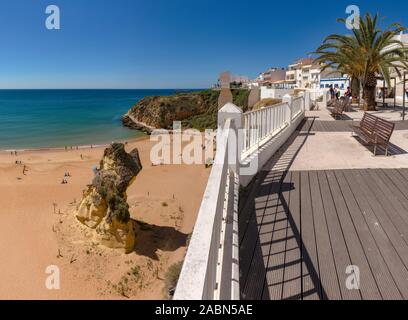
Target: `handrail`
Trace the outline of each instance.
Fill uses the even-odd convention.
[[[243,114],[241,109],[232,104],[225,105],[218,113],[217,152],[201,205],[174,296],[174,300],[231,300],[240,298],[239,281],[239,265],[238,210],[239,187],[241,182],[245,187],[270,158],[283,144],[294,131],[303,118],[305,106],[305,96],[295,97],[285,96],[282,103],[253,111]],[[254,171],[242,170],[247,165],[252,168],[255,163]],[[240,141],[239,137],[242,132],[238,129],[243,129],[244,141]],[[236,153],[231,155],[231,149]]]
[[[281,102],[283,103],[279,103],[272,105],[263,107],[263,108],[258,109],[245,112],[244,115],[246,115],[258,112],[260,110],[265,109],[278,107],[285,104],[286,103]]]
[[[292,119],[296,118],[302,110],[302,106],[304,102],[303,97],[297,97],[292,100],[292,106],[291,104],[292,112]]]
[[[212,300],[223,296],[231,299],[234,297],[233,292],[232,279],[223,279],[224,275],[232,277],[233,273],[232,256],[226,258],[223,250],[227,247],[224,242],[228,210],[235,199],[234,191],[230,192],[235,180],[234,173],[230,170],[229,147],[230,136],[234,131],[234,124],[231,119],[227,119],[217,142],[217,151],[214,164],[209,179],[199,211],[195,227],[190,242],[183,267],[179,278],[174,298],[176,300],[182,299],[195,300],[208,299]],[[224,265],[217,262],[222,259],[229,259],[229,271],[220,270]],[[220,292],[221,284],[229,281],[231,283],[226,286],[225,292]],[[234,291],[239,293],[239,289]]]
[[[260,109],[245,113],[243,116],[244,126],[243,153],[247,152],[253,148],[259,146],[260,141],[272,135],[280,130],[289,123],[288,115],[290,110],[288,103],[281,103],[279,104]]]

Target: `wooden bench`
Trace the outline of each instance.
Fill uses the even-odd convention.
[[[362,139],[366,143],[374,146],[374,156],[376,156],[377,147],[383,148],[387,157],[388,155],[389,142],[395,128],[395,124],[386,120],[368,113],[365,113],[361,122],[359,126],[351,126],[354,133]]]
[[[344,105],[345,103],[344,110],[346,112],[350,112],[352,108],[352,98],[350,97],[344,97]]]
[[[336,119],[340,116],[340,118],[343,114],[345,110],[346,104],[344,101],[345,100],[337,100],[332,104],[334,104],[334,108],[333,106],[330,110],[332,116]]]

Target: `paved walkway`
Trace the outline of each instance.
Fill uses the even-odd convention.
[[[403,112],[402,108],[387,108],[378,107],[376,111],[370,111],[370,113],[383,118],[387,120],[396,122],[403,120]],[[333,117],[330,114],[327,109],[322,109],[320,110],[306,111],[306,116],[315,118],[321,121],[334,121]],[[354,105],[352,111],[344,113],[341,120],[356,121],[361,120],[365,112]],[[408,108],[406,108],[405,120],[408,120]]]
[[[408,169],[400,168],[383,169],[379,166],[373,169],[354,169],[345,167],[340,169],[294,170],[294,164],[303,160],[302,149],[306,148],[318,127],[324,128],[324,123],[306,122],[271,160],[259,174],[248,190],[246,199],[241,203],[239,221],[241,293],[242,299],[408,299],[408,192]],[[360,290],[349,290],[346,284],[348,277],[347,268],[352,265],[358,266],[360,273]],[[342,132],[342,139],[354,139]],[[337,152],[342,153],[341,144]],[[393,160],[383,157],[382,161]],[[360,153],[366,152],[361,146]],[[324,135],[331,135],[330,131]]]
[[[351,132],[350,125],[357,125],[359,121],[347,120],[327,121],[329,120],[323,121],[319,121],[318,119],[310,118],[305,125],[302,130],[307,131],[312,125],[312,132]],[[399,131],[402,130],[408,130],[408,120],[404,121],[393,121],[395,124],[395,130]]]

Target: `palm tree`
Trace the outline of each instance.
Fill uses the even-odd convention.
[[[362,68],[359,68],[357,64],[351,62],[357,60],[358,56],[355,55],[356,51],[354,47],[351,51],[353,43],[350,43],[349,38],[336,36],[329,36],[324,44],[318,48],[318,51],[314,52],[320,55],[315,61],[322,66],[322,72],[328,70],[333,70],[329,73],[338,73],[345,74],[349,76],[351,83],[351,88],[353,100],[358,100],[360,93],[360,75],[362,72]],[[334,40],[335,37],[338,43],[334,43],[328,42],[328,39]],[[324,51],[332,48],[336,47],[336,51]]]
[[[360,17],[360,28],[352,30],[352,34],[346,35],[331,35],[325,38],[324,42],[315,52],[319,57],[315,60],[324,66],[322,68],[333,68],[345,74],[349,75],[354,83],[360,82],[363,89],[363,97],[365,101],[365,108],[368,110],[375,110],[376,105],[375,96],[375,92],[377,84],[377,76],[382,76],[390,87],[390,74],[394,71],[401,76],[401,71],[408,68],[407,54],[408,48],[405,48],[402,42],[398,40],[397,36],[407,29],[396,22],[384,30],[379,29],[378,24],[378,14],[373,17],[368,13],[364,17]],[[346,23],[346,19],[338,19],[339,22]],[[356,91],[356,85],[354,85],[354,91]]]

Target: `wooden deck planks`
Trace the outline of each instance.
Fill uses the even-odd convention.
[[[290,190],[286,187],[290,185],[291,177],[288,173],[284,178],[279,195],[279,206],[277,210],[275,223],[274,226],[274,231],[272,235],[268,262],[266,270],[266,276],[262,299],[278,300],[282,299],[282,292],[284,277],[286,246],[288,223],[285,207],[282,203],[284,201],[289,201]]]
[[[393,243],[399,239],[395,237],[395,229],[388,219],[384,215],[381,211],[383,211],[380,204],[373,193],[369,189],[366,182],[362,178],[361,172],[354,170],[352,171],[345,171],[344,173],[360,207],[367,224],[373,236],[393,278],[395,283],[404,299],[408,298],[407,282],[408,276],[405,266],[400,257]]]
[[[388,269],[387,265],[383,258],[374,238],[364,218],[365,213],[362,213],[364,206],[360,207],[351,187],[347,182],[343,171],[336,171],[335,174],[345,200],[347,199],[346,204],[351,218],[356,230],[370,267],[371,271],[379,289],[381,295],[383,299],[390,300],[401,299],[402,297],[397,287],[391,274]]]
[[[252,212],[239,213],[248,223],[240,223],[240,228],[244,227],[245,234],[242,238],[240,251],[241,287],[242,299],[408,299],[408,245],[405,240],[408,239],[408,194],[403,191],[408,189],[408,170],[377,169],[373,170],[356,170],[298,171],[281,172],[272,170],[264,175],[257,187],[252,205]],[[346,286],[346,268],[351,265],[359,266],[361,279],[360,290],[349,290]]]
[[[321,188],[321,194],[329,233],[334,257],[336,265],[336,270],[339,282],[340,289],[343,299],[350,300],[360,299],[361,297],[360,293],[355,290],[350,290],[346,288],[346,281],[347,277],[346,272],[348,266],[352,265],[350,258],[340,225],[337,216],[336,208],[332,196],[325,172],[319,170],[318,177]]]
[[[377,217],[382,219],[386,222],[384,227],[386,226],[390,229],[387,234],[400,256],[406,267],[408,267],[408,247],[407,243],[408,235],[408,230],[407,226],[401,218],[400,214],[396,211],[395,207],[397,204],[396,202],[392,203],[390,199],[385,196],[384,192],[386,192],[386,186],[377,178],[373,174],[371,170],[368,171],[364,170],[359,172],[364,178],[372,194],[376,197],[376,202],[380,205],[376,207],[377,211]]]
[[[303,170],[300,174],[301,202],[301,228],[302,246],[301,250],[302,262],[302,296],[304,300],[313,300],[322,299],[323,297],[321,290],[319,271],[319,267],[315,234],[314,226],[314,222],[309,179],[309,173]]]
[[[353,119],[345,120],[338,120],[334,121],[328,120],[320,120],[309,118],[303,123],[302,129],[301,127],[301,132],[306,132],[310,130],[312,132],[351,132],[350,125],[353,124]],[[395,125],[395,130],[397,131],[404,130],[408,130],[408,121],[394,121]],[[356,124],[360,121],[354,119],[354,124]]]
[[[373,300],[377,300],[381,299],[381,295],[379,291],[375,280],[372,274],[370,267],[353,223],[350,217],[349,211],[346,203],[349,199],[344,198],[342,191],[339,186],[335,173],[327,170],[326,175],[334,202],[340,224],[352,265],[358,266],[360,273],[360,292],[363,299]]]
[[[258,235],[257,240],[254,246],[254,250],[247,252],[247,259],[251,260],[247,274],[243,292],[243,298],[250,300],[259,300],[261,299],[269,253],[273,229],[276,213],[278,196],[281,185],[281,175],[271,172],[267,175],[264,182],[259,185],[258,192],[258,196],[255,200],[255,213],[258,230]],[[248,258],[252,255],[252,259],[248,259]]]
[[[244,299],[253,300],[260,300],[262,296],[266,271],[272,239],[272,234],[273,232],[280,192],[282,174],[274,174],[269,177],[266,184],[262,185],[259,190],[260,194],[261,203],[265,203],[255,212],[262,212],[262,218],[260,213],[257,218],[259,229],[259,243],[256,247],[248,273],[247,279],[243,293]]]
[[[301,256],[300,220],[300,177],[299,172],[291,172],[290,203],[289,198],[284,200],[288,203],[288,207],[286,211],[288,223],[287,234],[284,276],[282,299],[289,300],[298,300],[302,298],[302,287],[301,283],[302,279],[301,270],[302,261]],[[284,203],[283,207],[287,207]]]
[[[324,210],[320,187],[317,172],[313,171],[309,173],[309,179],[313,214],[314,218],[316,243],[317,250],[318,254],[320,279],[322,290],[322,296],[324,299],[337,300],[341,300],[342,296],[341,295],[339,283],[336,271],[335,263],[328,230]]]
[[[408,201],[398,188],[394,183],[392,176],[392,172],[379,170],[373,170],[369,172],[377,182],[377,184],[381,189],[388,200],[394,208],[396,213],[399,215],[397,223],[403,221],[402,226],[401,226],[404,230],[403,234],[408,228]],[[404,239],[408,242],[408,236]],[[389,172],[388,174],[384,172]]]

